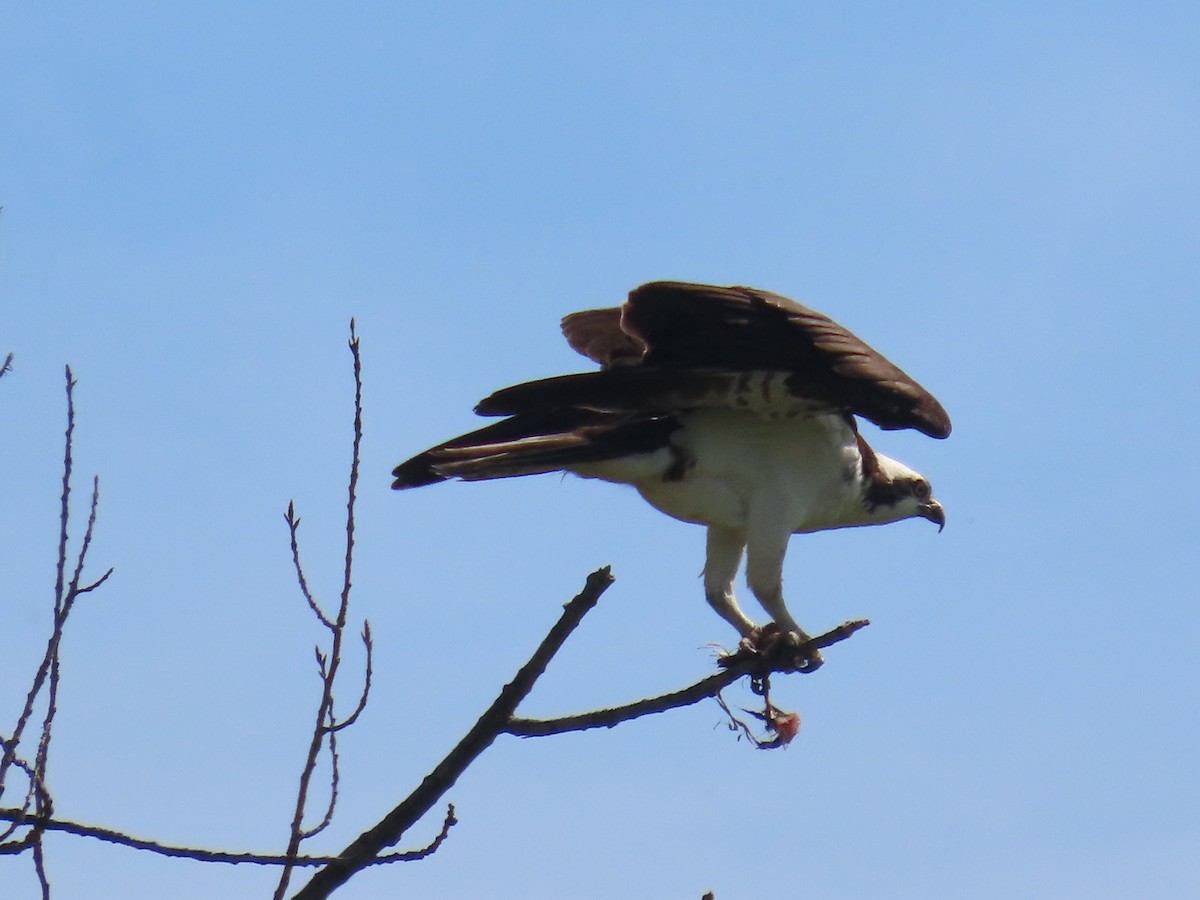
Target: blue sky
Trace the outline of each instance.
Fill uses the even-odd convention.
[[[282,846],[316,692],[310,645],[320,637],[291,578],[283,509],[297,500],[311,580],[328,603],[336,593],[351,397],[346,325],[354,315],[363,341],[366,423],[354,608],[376,631],[376,691],[364,720],[345,736],[342,806],[322,850],[337,850],[401,799],[471,724],[595,567],[611,563],[618,580],[522,709],[528,715],[566,713],[676,688],[710,671],[707,643],[732,637],[701,600],[702,530],[663,518],[625,490],[554,477],[391,493],[391,465],[473,425],[472,404],[501,385],[583,367],[557,333],[564,312],[620,302],[630,287],[655,278],[749,284],[796,297],[852,328],[936,393],[956,422],[950,441],[869,431],[875,446],[928,474],[949,515],[943,535],[920,522],[794,538],[785,573],[793,611],[812,630],[860,616],[874,620],[812,677],[779,681],[777,701],[802,713],[805,728],[787,752],[761,753],[733,740],[711,704],[602,733],[497,743],[450,793],[462,821],[433,860],[364,874],[338,896],[698,897],[706,888],[727,900],[783,889],[826,897],[1194,897],[1197,892],[1200,611],[1193,518],[1200,267],[1200,12],[1190,3],[1050,4],[407,4],[3,5],[0,53],[0,351],[16,352],[16,370],[0,383],[0,722],[14,719],[49,625],[66,362],[78,375],[77,473],[103,481],[93,572],[117,571],[71,621],[51,777],[61,815],[180,843],[267,850]],[[56,837],[47,854],[58,897],[263,896],[271,874],[173,861]],[[0,881],[15,898],[36,891],[28,861],[2,859]],[[431,819],[406,844],[423,844],[439,826]]]

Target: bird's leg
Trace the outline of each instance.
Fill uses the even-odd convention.
[[[756,598],[778,627],[783,638],[793,642],[798,646],[809,640],[810,636],[798,624],[788,610],[784,601],[782,569],[790,533],[785,530],[762,527],[755,529],[752,522],[748,545],[746,577],[748,585]],[[808,658],[805,670],[813,670],[822,664],[823,658],[819,651],[813,651]]]
[[[745,533],[739,529],[710,524],[707,535],[707,556],[703,575],[706,600],[718,614],[735,628],[743,638],[752,640],[758,635],[759,629],[744,613],[737,604],[734,593],[733,582],[740,565],[745,544]]]

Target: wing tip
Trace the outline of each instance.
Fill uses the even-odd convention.
[[[509,389],[503,389],[492,394],[478,402],[473,410],[476,415],[488,417],[511,415],[515,412],[504,400],[503,394]]]
[[[438,473],[433,466],[428,451],[401,463],[392,470],[393,480],[391,486],[393,490],[402,490],[424,486],[448,480],[447,476]]]
[[[948,438],[952,432],[952,423],[947,411],[930,395],[931,405],[923,411],[926,428],[922,429],[928,436],[941,440]]]

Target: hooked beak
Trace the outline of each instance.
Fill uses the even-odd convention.
[[[945,525],[945,512],[943,507],[935,500],[931,500],[920,508],[920,515],[930,521],[939,525],[939,534]]]

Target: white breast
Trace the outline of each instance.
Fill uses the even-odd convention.
[[[838,525],[851,504],[858,504],[856,480],[861,463],[853,431],[840,416],[826,415],[770,420],[739,410],[703,410],[680,416],[681,427],[671,438],[679,452],[665,450],[594,466],[580,475],[633,484],[647,501],[667,515],[685,521],[745,528],[751,507],[769,504],[790,532],[803,531]],[[687,465],[679,467],[679,453]]]

